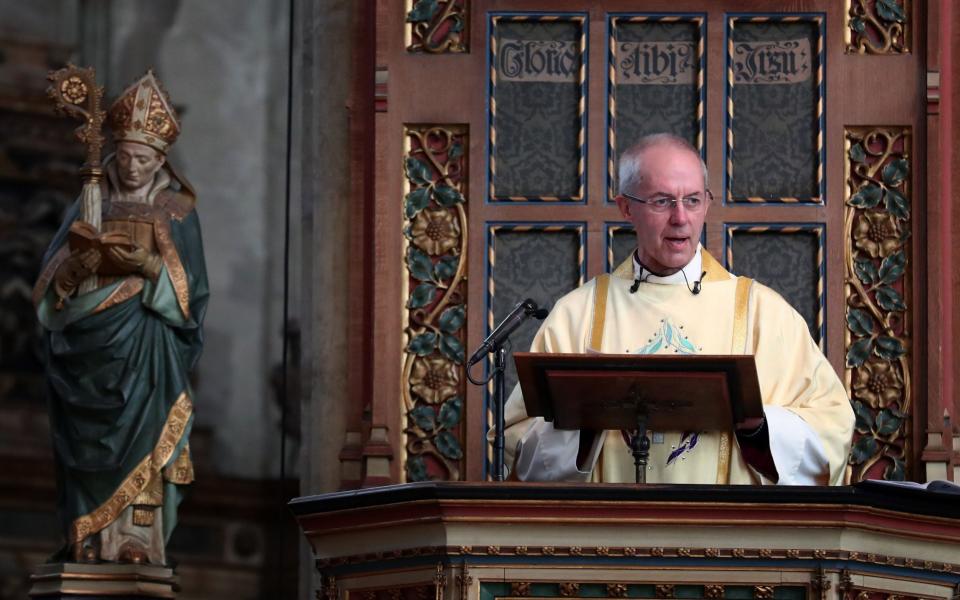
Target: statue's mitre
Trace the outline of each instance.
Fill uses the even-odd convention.
[[[109,120],[115,142],[128,141],[147,145],[165,154],[180,134],[180,126],[167,94],[151,69],[146,74],[126,89],[109,109]]]

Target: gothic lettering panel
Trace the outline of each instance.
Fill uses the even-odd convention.
[[[727,91],[727,144],[726,201],[731,202],[791,202],[822,203],[824,195],[823,164],[823,129],[825,121],[823,110],[823,18],[818,16],[757,17],[731,17],[728,22]]]
[[[751,278],[773,289],[786,299],[800,314],[806,322],[814,340],[824,347],[825,325],[823,314],[825,298],[825,264],[823,260],[823,225],[792,226],[788,225],[727,225],[727,266],[733,273]]]
[[[582,284],[585,276],[584,247],[584,227],[578,224],[565,225],[535,224],[511,225],[492,225],[489,230],[489,262],[488,331],[508,315],[517,303],[527,298],[533,299],[539,306],[550,309],[558,298]],[[508,395],[517,381],[512,351],[527,351],[541,322],[529,318],[510,338],[511,346],[507,361],[506,388]]]
[[[585,193],[586,100],[585,95],[586,67],[584,59],[586,48],[585,16],[492,16],[490,44],[490,125],[489,194],[492,201],[583,201]]]
[[[638,16],[620,15],[609,18],[609,75],[608,200],[617,194],[617,161],[620,154],[645,135],[667,132],[680,136],[702,151],[705,123],[703,118],[704,94],[704,45],[705,18],[701,16]]]

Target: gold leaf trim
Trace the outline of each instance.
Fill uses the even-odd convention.
[[[186,485],[194,482],[194,467],[192,461],[189,443],[186,443],[178,457],[175,461],[164,468],[164,478],[170,482],[179,485]]]
[[[69,245],[65,243],[54,255],[50,261],[42,271],[34,287],[32,299],[35,308],[38,307],[44,296],[48,287],[61,263],[70,255]]]
[[[180,309],[185,319],[190,319],[189,298],[189,289],[186,274],[171,238],[170,225],[166,220],[159,218],[154,221],[155,234],[158,248],[168,271]]]
[[[129,276],[105,299],[93,309],[92,314],[96,314],[126,301],[140,293],[144,286],[144,281],[142,277],[136,276]]]
[[[601,347],[604,330],[608,288],[609,282],[609,275],[602,275],[597,278],[595,295],[594,314],[591,336],[591,349],[599,351]]]
[[[69,543],[74,544],[100,531],[119,517],[120,513],[131,504],[138,495],[146,489],[152,477],[156,476],[172,456],[174,451],[185,432],[187,424],[192,414],[193,404],[185,390],[180,395],[172,407],[154,449],[131,471],[110,498],[93,511],[74,520],[69,531]]]

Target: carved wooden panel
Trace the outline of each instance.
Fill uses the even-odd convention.
[[[462,125],[410,125],[405,128],[403,227],[406,298],[404,314],[405,349],[403,355],[402,387],[405,452],[404,470],[407,481],[430,479],[460,479],[464,460],[463,439],[463,419],[465,391],[466,293],[467,214],[466,209],[466,151],[469,146],[467,127]]]
[[[909,469],[911,422],[914,410],[911,379],[911,361],[914,335],[910,324],[913,305],[911,278],[911,132],[909,127],[852,127],[845,130],[845,171],[847,188],[844,225],[845,254],[846,344],[846,385],[856,413],[856,431],[850,460],[849,479],[855,481],[871,478],[901,480],[913,477]]]
[[[583,15],[496,15],[491,18],[490,48],[489,145],[489,197],[493,201],[583,201],[585,197],[586,175],[586,64],[587,32]]]
[[[446,53],[464,53],[469,51],[470,0],[406,0],[406,8],[405,45],[408,52],[414,52],[435,54]]]
[[[793,225],[789,224],[739,224],[726,226],[726,254],[727,268],[735,274],[750,277],[778,292],[803,316],[814,340],[824,349],[825,328],[826,274],[824,255],[824,228],[822,224]]]
[[[617,15],[609,17],[608,132],[608,199],[612,200],[617,192],[617,159],[621,153],[645,135],[668,132],[687,140],[703,154],[706,123],[704,119],[705,93],[705,51],[706,15],[678,15]]]
[[[585,230],[581,224],[515,223],[491,224],[488,234],[488,333],[508,314],[520,300],[531,298],[541,307],[551,309],[557,299],[585,282],[584,244]],[[515,366],[512,359],[512,351],[527,351],[540,324],[536,319],[528,319],[511,337],[511,347],[508,352],[506,376],[506,388],[508,395],[517,381]]]
[[[872,54],[902,54],[911,52],[911,0],[846,0],[846,17],[845,40],[847,53]]]
[[[824,139],[823,17],[819,15],[779,15],[771,16],[730,17],[728,21],[726,166],[727,202],[795,202],[822,203],[825,194],[823,173]]]

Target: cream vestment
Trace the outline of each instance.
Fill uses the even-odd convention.
[[[733,276],[700,247],[685,269],[669,277],[647,276],[631,294],[636,265],[628,259],[611,275],[600,276],[559,299],[533,340],[531,352],[576,353],[595,351],[607,353],[754,354],[769,435],[769,450],[781,484],[842,485],[855,417],[842,383],[809,334],[805,321],[779,294],[761,284]],[[509,397],[506,408],[506,463],[520,480],[634,482],[634,462],[620,431],[609,431],[597,437],[582,471],[576,467],[580,431],[558,431],[540,418],[527,418],[518,384]],[[674,432],[652,432],[647,480],[651,483],[774,483],[745,462],[734,432]],[[704,271],[700,294],[692,294],[686,283],[699,280]]]

